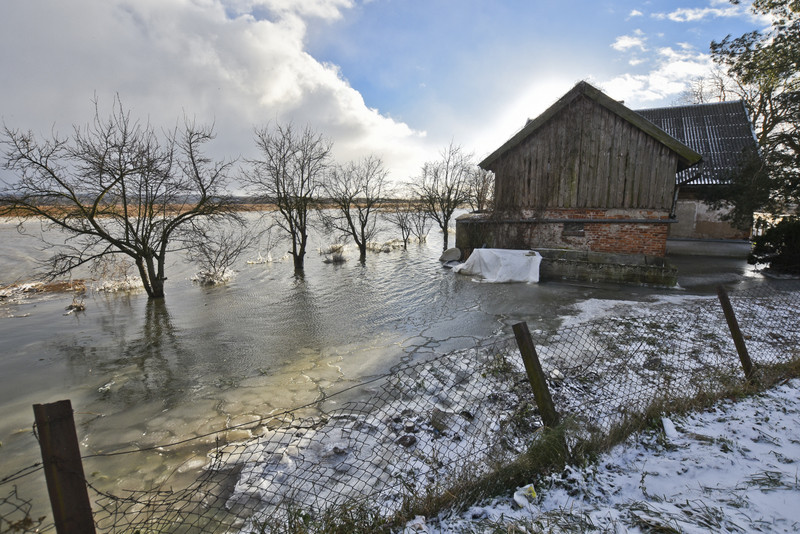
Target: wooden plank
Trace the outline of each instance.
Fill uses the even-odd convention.
[[[609,112],[604,110],[605,119],[604,124],[600,147],[598,155],[597,170],[598,179],[593,204],[594,207],[603,208],[607,208],[608,191],[611,183],[610,168],[611,152],[617,125],[617,120],[615,116]]]
[[[616,193],[618,205],[614,207],[624,207],[630,203],[631,194],[633,185],[634,169],[633,157],[634,149],[631,142],[635,141],[634,128],[626,123],[621,141],[621,148],[622,158],[619,177],[619,188]]]
[[[554,141],[551,152],[549,155],[548,166],[553,186],[558,188],[564,179],[565,160],[568,156],[568,146],[567,141],[569,133],[566,120],[560,120],[554,126]],[[552,196],[554,205],[560,205],[559,199],[560,191],[555,191]]]
[[[577,206],[581,208],[585,208],[592,205],[597,183],[597,161],[603,125],[603,110],[598,107],[592,107],[584,124],[581,154],[581,174],[576,198]]]
[[[614,132],[610,149],[609,160],[609,171],[608,182],[606,188],[606,195],[603,207],[608,208],[615,207],[616,195],[620,182],[621,166],[622,142],[621,140],[625,126],[616,116],[614,122],[615,123]]]
[[[655,191],[654,176],[657,155],[656,148],[656,144],[652,138],[645,136],[645,147],[642,168],[642,178],[639,202],[637,207],[648,208],[652,207],[652,197]]]
[[[634,166],[633,190],[631,196],[631,203],[626,207],[631,208],[637,208],[642,205],[642,190],[644,185],[645,177],[644,165],[647,158],[647,136],[640,130],[636,130],[636,163]]]
[[[569,174],[567,183],[568,187],[566,192],[565,203],[565,207],[576,207],[578,204],[578,189],[582,171],[582,154],[584,139],[586,135],[584,126],[585,118],[590,112],[592,104],[587,98],[581,97],[574,103],[576,104],[571,115],[572,128],[574,135],[571,139],[571,152],[568,170]]]

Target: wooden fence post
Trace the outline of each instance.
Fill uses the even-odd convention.
[[[95,533],[95,527],[84,474],[73,416],[73,411],[69,399],[54,403],[33,405],[47,486],[57,534]]]
[[[717,287],[718,297],[720,302],[739,357],[747,380],[752,382],[753,376],[753,365],[748,352],[743,335],[740,329],[732,306],[728,296],[724,289],[721,285]]]
[[[542,420],[546,427],[553,428],[558,425],[559,417],[555,409],[540,362],[527,325],[524,321],[513,325],[513,329],[529,380],[533,389],[536,401]]]

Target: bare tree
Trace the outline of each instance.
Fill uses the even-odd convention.
[[[293,258],[295,271],[303,271],[310,226],[309,217],[317,201],[323,179],[328,168],[332,144],[308,125],[300,132],[290,123],[276,125],[272,131],[267,126],[256,130],[255,139],[261,154],[261,159],[250,161],[251,170],[245,174],[245,180],[260,199],[276,206],[280,214],[275,221],[288,235],[292,244],[291,254]]]
[[[339,232],[348,238],[352,238],[359,250],[359,259],[362,263],[366,261],[367,243],[375,238],[378,232],[377,211],[389,188],[387,180],[388,172],[384,167],[381,159],[374,156],[368,156],[359,161],[335,167],[330,174],[323,187],[327,201],[331,202],[334,207],[333,213],[321,212],[325,227]]]
[[[693,104],[701,104],[726,101],[732,98],[739,98],[735,90],[735,83],[718,65],[705,75],[696,77],[690,82],[689,86],[681,95],[678,100],[680,103]]]
[[[384,216],[389,223],[400,231],[404,250],[407,250],[408,242],[410,238],[413,226],[412,219],[412,209],[408,202],[401,201],[394,204],[388,210],[384,212]]]
[[[258,233],[246,227],[245,220],[240,218],[228,225],[209,228],[198,228],[192,240],[194,244],[188,249],[187,260],[200,266],[201,271],[197,274],[196,280],[205,285],[213,285],[227,281],[233,275],[232,268],[235,263],[260,237]]]
[[[132,120],[117,97],[112,114],[106,119],[101,118],[97,101],[93,122],[83,127],[75,126],[71,137],[59,137],[55,132],[49,139],[39,140],[32,133],[4,127],[3,139],[5,167],[16,174],[16,180],[4,181],[2,195],[4,210],[26,218],[38,218],[70,235],[65,246],[60,246],[48,264],[46,275],[52,279],[109,254],[122,254],[133,260],[148,296],[152,298],[164,298],[165,256],[175,247],[184,248],[189,233],[231,215],[229,202],[224,192],[231,162],[213,162],[202,153],[203,145],[214,138],[213,127],[201,127],[185,119],[180,134],[177,129],[159,136],[150,125]]]
[[[473,211],[481,212],[490,209],[493,197],[494,189],[494,172],[486,170],[474,165],[470,170],[468,177],[468,203]]]
[[[468,177],[472,167],[470,155],[464,153],[461,147],[451,144],[442,151],[440,160],[425,163],[420,176],[411,186],[420,202],[423,212],[436,222],[443,232],[443,248],[447,250],[449,241],[449,224],[455,210],[467,201],[469,197]]]
[[[433,221],[420,203],[414,203],[410,205],[411,219],[411,234],[421,243],[427,241],[427,237],[433,224]]]

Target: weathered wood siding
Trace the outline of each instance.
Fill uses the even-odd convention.
[[[570,208],[638,208],[669,210],[672,204],[677,156],[663,144],[587,97],[580,97],[518,145],[496,160],[491,166],[496,175],[495,199],[498,210]]]

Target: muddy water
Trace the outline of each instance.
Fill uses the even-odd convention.
[[[175,257],[168,269],[167,296],[163,302],[149,302],[142,291],[110,293],[90,290],[84,297],[85,311],[64,315],[74,296],[62,293],[3,299],[0,306],[0,478],[39,460],[37,443],[31,431],[33,404],[71,398],[83,453],[89,455],[157,446],[211,433],[290,408],[312,405],[320,398],[386,372],[398,364],[473,345],[478,340],[510,333],[510,325],[524,319],[536,329],[556,329],[561,317],[572,313],[574,304],[588,298],[647,299],[653,290],[618,286],[596,287],[559,284],[481,284],[442,268],[437,259],[441,251],[441,234],[432,233],[428,243],[386,253],[370,253],[365,266],[358,263],[352,250],[342,265],[325,264],[316,250],[330,241],[316,235],[303,278],[294,277],[290,260],[264,264],[239,263],[235,279],[219,287],[202,287],[190,281],[195,269]],[[195,477],[215,436],[153,452],[85,460],[87,478],[107,490],[150,488],[169,479],[174,488]],[[45,255],[36,239],[18,234],[11,223],[0,223],[0,285],[27,279],[34,268],[33,261]],[[15,482],[20,492],[46,511],[43,477],[39,474]],[[221,438],[235,441],[249,437],[254,429],[237,428]],[[356,388],[350,395],[369,394]],[[741,271],[741,260],[730,269]]]

